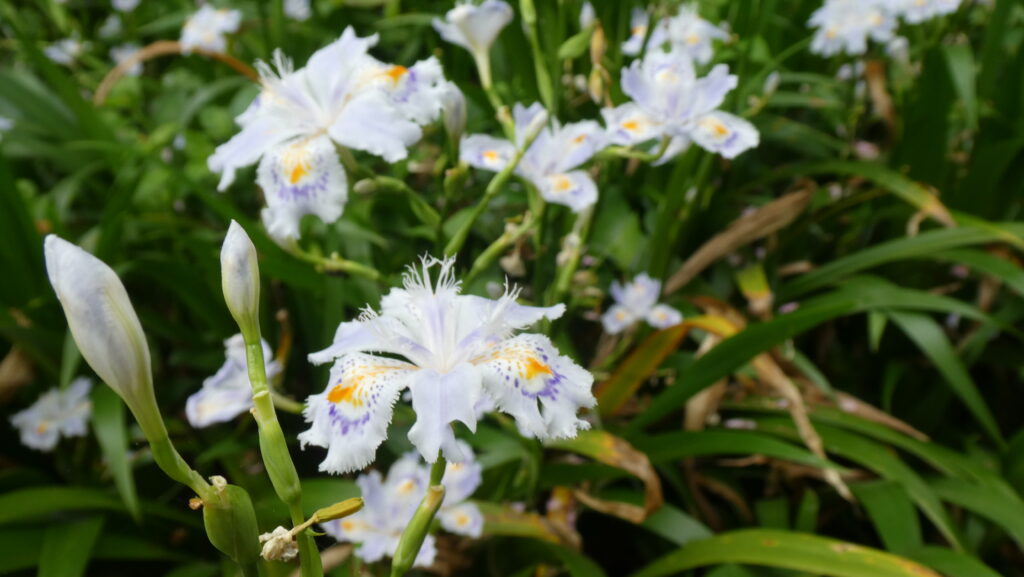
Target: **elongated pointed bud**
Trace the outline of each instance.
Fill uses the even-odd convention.
[[[152,382],[150,354],[140,322],[123,285],[114,271],[102,261],[79,247],[54,235],[48,235],[43,243],[47,274],[65,313],[73,337],[84,358],[102,380],[118,393],[134,413],[145,432],[163,428],[156,405]]]
[[[464,95],[454,83],[448,82],[442,99],[443,107],[443,119],[445,128],[447,133],[454,143],[458,143],[464,133],[467,120],[467,109]]]
[[[260,288],[259,269],[255,247],[243,228],[237,222],[232,221],[222,246],[221,254],[222,288],[227,306],[247,341],[258,340],[258,319]]]
[[[350,516],[363,508],[364,502],[362,498],[351,498],[318,510],[313,514],[317,522],[325,522]]]

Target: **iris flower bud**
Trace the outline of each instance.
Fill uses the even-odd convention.
[[[237,222],[232,221],[222,246],[221,254],[222,288],[227,306],[247,341],[258,340],[258,319],[260,288],[259,271],[255,247],[243,228]],[[253,335],[257,335],[255,339],[249,338]]]

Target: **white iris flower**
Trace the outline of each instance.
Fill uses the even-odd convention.
[[[182,30],[180,41],[182,53],[187,54],[196,49],[201,49],[213,52],[226,52],[227,48],[226,34],[237,32],[241,24],[242,14],[237,10],[217,9],[207,3],[189,17]]]
[[[309,357],[316,364],[334,361],[327,389],[310,397],[304,414],[312,427],[299,435],[299,442],[329,449],[319,469],[341,474],[360,469],[373,461],[377,449],[386,437],[394,406],[404,389],[409,389],[417,419],[408,437],[427,462],[435,462],[441,449],[450,462],[461,462],[464,457],[449,425],[458,420],[474,431],[478,420],[475,408],[481,399],[488,396],[499,410],[512,416],[526,433],[543,439],[572,437],[590,425],[577,417],[577,410],[597,403],[591,393],[592,375],[559,353],[547,337],[537,334],[512,335],[544,318],[555,319],[564,314],[564,305],[542,308],[518,305],[515,301],[518,291],[513,289],[497,300],[460,294],[460,284],[453,276],[454,259],[441,260],[424,257],[420,268],[410,267],[404,278],[404,289],[394,289],[382,299],[380,314],[368,309],[359,320],[340,324],[332,346]],[[373,355],[370,351],[398,356],[403,359]],[[431,269],[439,266],[436,281],[431,278]]]
[[[19,429],[21,442],[27,447],[42,451],[51,451],[57,444],[60,437],[79,437],[87,434],[87,423],[92,411],[92,404],[89,395],[92,385],[91,379],[86,378],[78,378],[71,383],[66,390],[51,389],[45,393],[30,407],[13,415],[11,419],[12,425]]]
[[[87,45],[76,38],[67,38],[58,41],[44,48],[43,52],[49,59],[59,64],[66,66],[72,65],[86,49]]]
[[[284,14],[291,19],[301,22],[308,20],[312,15],[311,0],[284,0],[283,7]]]
[[[869,38],[879,42],[886,42],[893,37],[897,24],[896,14],[890,0],[826,0],[824,4],[811,15],[808,25],[816,28],[810,48],[811,52],[825,56],[830,56],[840,53],[852,55],[861,55],[866,52]]]
[[[134,11],[139,4],[141,0],[112,0],[112,6],[116,11],[123,12],[130,12]]]
[[[126,43],[114,47],[110,49],[110,55],[115,64],[119,65],[126,60],[132,57],[138,52],[140,48],[137,44],[131,43]],[[141,74],[143,69],[141,61],[137,61],[124,73],[129,76],[137,76]]]
[[[196,428],[202,428],[217,423],[229,421],[253,408],[252,391],[248,375],[244,340],[240,333],[224,341],[226,361],[214,375],[205,379],[200,390],[189,397],[186,403],[186,416],[190,424]],[[272,379],[281,372],[280,364],[275,361],[269,345],[263,340],[263,355],[266,360],[265,368],[268,379]]]
[[[543,128],[521,158],[515,172],[535,185],[543,198],[549,202],[565,205],[578,212],[594,204],[597,199],[597,186],[587,171],[576,169],[587,161],[605,145],[604,130],[594,121],[583,121],[562,126],[554,120],[550,126]],[[469,135],[461,143],[461,160],[474,167],[492,171],[499,171],[506,167],[523,141],[531,125],[546,112],[540,104],[536,103],[527,108],[517,103],[512,110],[517,143],[485,135]]]
[[[510,23],[513,17],[512,8],[503,0],[485,0],[481,5],[475,5],[467,1],[463,1],[447,12],[444,20],[434,18],[432,25],[445,41],[463,47],[472,54],[482,74],[487,76],[485,83],[489,84],[489,53],[494,42],[504,27]]]
[[[674,50],[678,50],[689,55],[695,61],[700,64],[706,64],[711,61],[714,53],[713,44],[715,40],[729,40],[728,32],[704,19],[699,16],[696,6],[688,5],[680,7],[678,14],[667,21],[667,39],[672,45]]]
[[[421,126],[438,118],[447,88],[438,62],[432,57],[409,67],[385,64],[368,55],[367,50],[377,43],[377,35],[361,39],[348,27],[340,39],[313,54],[305,67],[296,70],[280,52],[275,54],[276,71],[264,63],[258,63],[263,89],[247,110],[235,120],[243,129],[228,142],[218,147],[207,163],[212,171],[221,173],[220,191],[232,184],[237,169],[259,162],[257,177],[268,201],[262,217],[271,235],[278,239],[296,239],[299,234],[299,221],[305,214],[315,214],[328,224],[340,218],[347,198],[347,177],[334,149],[335,144],[381,156],[390,163],[405,159],[408,148],[422,137]]]
[[[603,112],[611,143],[629,146],[639,144],[659,135],[671,138],[672,143],[663,158],[668,158],[686,148],[691,141],[726,158],[732,158],[759,144],[759,132],[751,123],[737,116],[718,110],[728,93],[737,86],[737,79],[724,64],[717,65],[704,77],[697,77],[693,62],[689,56],[678,51],[652,53],[633,63],[622,72],[622,89],[635,101]]]
[[[413,516],[429,485],[429,471],[414,452],[404,456],[394,463],[385,478],[376,470],[360,476],[356,482],[361,491],[364,505],[360,511],[348,517],[322,524],[322,530],[339,541],[359,544],[355,554],[365,562],[371,563],[394,554],[403,531]],[[449,463],[444,476],[445,496],[438,515],[442,528],[452,533],[476,538],[482,534],[484,519],[478,507],[467,500],[481,483],[481,466],[476,462],[470,447],[463,442],[457,441],[466,460],[461,463]],[[436,555],[436,542],[434,536],[428,534],[414,562],[415,566],[430,566]]]
[[[611,285],[610,291],[615,302],[601,318],[606,333],[616,334],[644,319],[655,328],[663,329],[679,324],[683,320],[680,312],[673,308],[663,304],[657,304],[661,288],[661,282],[651,278],[646,273],[642,273],[624,285],[614,280]]]

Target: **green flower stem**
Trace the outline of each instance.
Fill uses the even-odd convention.
[[[175,448],[168,435],[162,421],[159,422],[159,430],[146,430],[153,427],[147,427],[143,431],[149,443],[155,462],[166,475],[172,479],[191,488],[204,501],[213,498],[213,490],[207,481],[187,464]]]
[[[494,88],[492,80],[490,57],[489,53],[473,53],[474,61],[480,77],[482,87],[501,125],[506,138],[513,140],[514,129],[512,124],[509,119],[506,106],[497,93]]]
[[[287,413],[296,414],[300,414],[303,412],[305,405],[291,398],[281,394],[273,390],[270,393],[274,407]]]
[[[442,483],[447,464],[443,456],[439,455],[431,470],[430,477],[431,485],[401,537],[394,556],[391,573],[391,577],[402,577],[411,568],[428,533],[432,522],[444,499],[445,489]]]
[[[339,273],[345,273],[356,276],[360,276],[372,280],[379,280],[380,272],[373,268],[341,257],[336,254],[332,254],[328,257],[308,252],[299,247],[297,243],[290,243],[284,247],[288,253],[303,261],[313,264],[317,270],[328,274]]]
[[[688,182],[687,176],[691,174],[699,154],[705,154],[696,147],[691,147],[689,151],[677,162],[659,205],[657,220],[650,244],[652,248],[647,268],[652,278],[661,278],[666,272],[674,246],[672,239],[673,234],[687,217],[689,210],[688,195],[691,188],[690,184],[695,184],[692,180]]]
[[[577,235],[577,245],[569,248],[570,252],[566,261],[558,269],[556,281],[548,295],[547,306],[562,301],[563,296],[567,293],[573,276],[578,268],[583,252],[583,247],[588,236],[595,208],[591,206],[586,209],[579,215],[571,233]]]
[[[444,253],[449,256],[457,254],[464,244],[472,227],[494,197],[505,185],[511,177],[525,153],[539,134],[541,126],[538,129],[527,135],[522,144],[516,151],[512,159],[489,183],[485,190],[484,195],[474,208],[470,215],[446,246]]]
[[[558,107],[554,97],[554,90],[549,68],[547,64],[547,56],[540,45],[538,34],[536,9],[533,0],[520,0],[520,10],[528,39],[531,46],[538,89],[542,100],[546,108],[553,117],[556,113]]]
[[[511,230],[507,230],[475,259],[470,270],[464,278],[464,283],[468,285],[484,270],[488,267],[513,244],[525,235],[541,218],[544,205],[540,206],[541,214],[529,211],[524,215],[520,224]]]
[[[249,378],[253,391],[254,413],[258,424],[260,449],[270,480],[279,498],[288,505],[292,524],[297,525],[303,523],[305,519],[302,508],[300,481],[288,449],[286,440],[277,418],[266,375],[261,338],[257,323],[253,323],[257,329],[242,332],[246,345],[246,355]],[[319,555],[311,536],[305,532],[295,537],[299,548],[301,573],[302,577],[321,577],[323,573]]]

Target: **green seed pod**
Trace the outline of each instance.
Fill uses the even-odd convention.
[[[203,502],[203,511],[204,523],[209,540],[215,547],[244,568],[255,564],[260,556],[259,534],[255,511],[248,493],[241,487],[214,480],[214,497]]]

